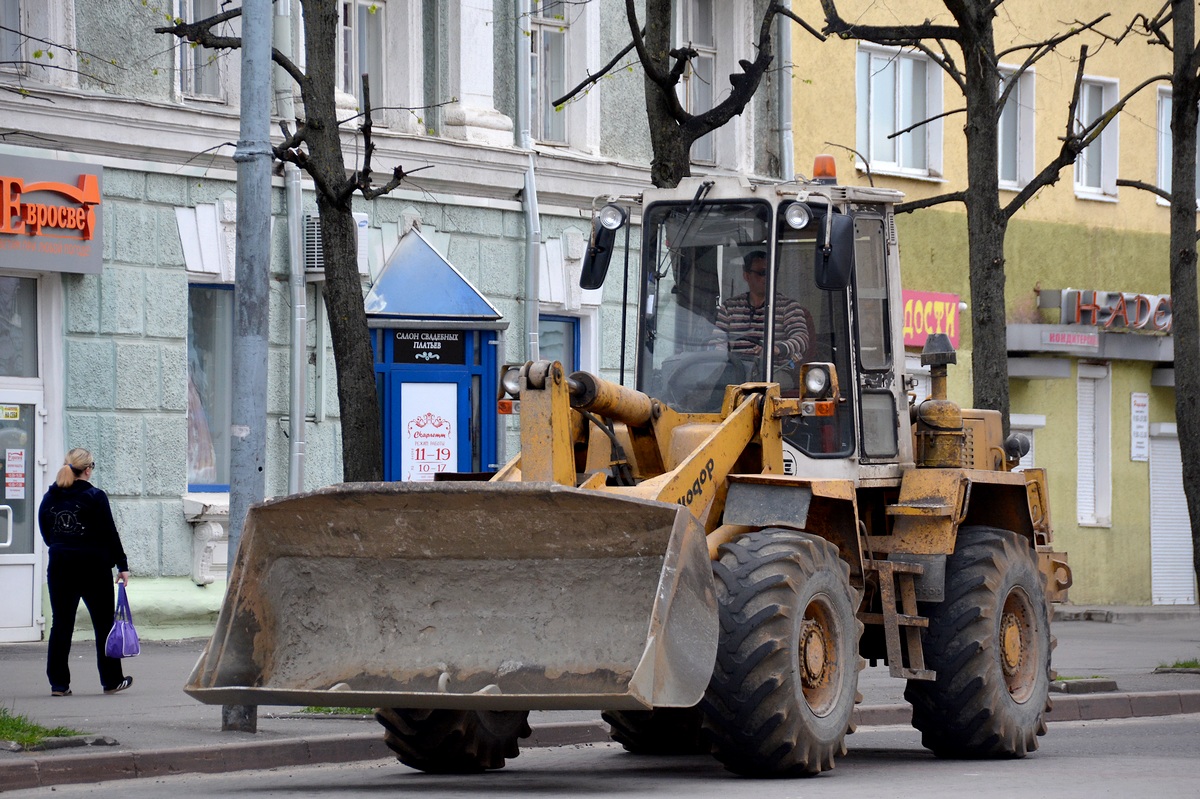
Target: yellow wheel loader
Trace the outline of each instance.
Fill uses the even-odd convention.
[[[1047,602],[1063,599],[1072,577],[1064,555],[1052,552],[1046,476],[1042,470],[1013,471],[1023,451],[1019,438],[1003,441],[998,413],[963,409],[946,399],[946,372],[955,355],[945,336],[932,336],[922,357],[932,375],[929,396],[917,396],[905,370],[893,191],[840,185],[828,177],[765,187],[734,178],[690,179],[674,189],[615,199],[597,213],[581,284],[602,286],[618,232],[640,217],[635,388],[540,360],[511,370],[500,381],[521,416],[521,452],[486,482],[346,484],[256,505],[247,517],[217,629],[185,690],[204,703],[371,706],[399,760],[427,772],[463,773],[498,768],[517,753],[530,709],[602,710],[617,740],[634,752],[711,752],[731,771],[750,776],[810,775],[832,768],[851,729],[859,672],[869,659],[903,680],[924,745],[944,757],[1014,757],[1036,748],[1048,703],[1051,643]]]

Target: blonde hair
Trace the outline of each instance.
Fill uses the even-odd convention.
[[[83,448],[74,448],[68,452],[64,460],[64,465],[58,470],[55,483],[62,488],[70,487],[89,467],[93,466],[93,459],[91,453]]]

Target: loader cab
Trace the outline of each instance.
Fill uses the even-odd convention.
[[[719,413],[726,386],[749,382],[777,382],[784,396],[799,397],[806,363],[832,363],[837,374],[848,376],[851,368],[847,293],[853,242],[844,241],[840,281],[823,253],[831,205],[778,202],[777,198],[719,199],[658,201],[648,205],[643,220],[643,264],[640,305],[638,388],[681,412]],[[787,442],[808,456],[823,458],[846,457],[854,448],[853,402],[849,398],[831,405],[831,415],[789,418],[784,430]],[[835,227],[847,230],[848,218]]]
[[[641,266],[639,287],[637,389],[683,413],[720,413],[725,387],[750,382],[777,382],[784,397],[815,398],[817,411],[784,419],[785,468],[792,472],[803,459],[878,464],[889,472],[912,457],[902,438],[902,378],[891,348],[899,339],[891,299],[900,293],[890,207],[901,195],[885,190],[818,184],[758,188],[731,177],[690,181],[673,190],[648,190],[643,196]],[[617,229],[626,225],[627,213],[609,213],[607,226],[600,211],[581,282],[595,288],[602,283]],[[823,371],[830,378],[823,394],[819,377]]]

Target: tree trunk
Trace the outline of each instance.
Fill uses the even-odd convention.
[[[975,408],[1000,410],[1005,436],[1009,427],[1009,391],[1007,363],[1004,249],[1007,219],[1000,206],[998,166],[998,74],[991,14],[986,4],[969,3],[957,13],[961,31],[966,90],[966,128],[968,185],[966,206],[968,229],[972,329],[973,401]]]
[[[317,201],[325,266],[325,296],[337,374],[342,436],[343,479],[349,482],[382,480],[382,436],[372,354],[357,260],[356,224],[353,217],[334,98],[336,54],[340,4],[337,0],[304,0],[306,45],[309,82],[302,94],[307,125],[309,160],[306,167],[317,183]]]
[[[375,384],[374,361],[365,311],[361,279],[357,267],[357,227],[349,209],[333,207],[325,198],[318,196],[323,251],[325,255],[325,300],[337,373],[337,389],[341,419],[343,479],[348,482],[382,480],[382,436],[378,393]]]
[[[653,155],[651,166],[651,182],[658,188],[672,188],[684,178],[690,176],[690,149],[692,141],[686,139],[671,111],[668,98],[663,96],[664,89],[650,77],[648,69],[644,82],[648,123]],[[645,44],[654,69],[664,76],[671,70],[670,55],[673,23],[672,12],[672,0],[646,0]]]
[[[1175,379],[1176,418],[1181,453],[1200,453],[1200,307],[1197,294],[1196,206],[1196,134],[1200,96],[1200,78],[1191,62],[1195,52],[1195,0],[1172,0],[1173,20],[1174,68],[1172,80],[1172,197],[1170,213],[1170,273]],[[1182,460],[1182,477],[1193,542],[1193,567],[1200,578],[1200,459],[1186,455]]]

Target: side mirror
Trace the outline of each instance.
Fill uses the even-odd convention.
[[[628,222],[627,212],[620,206],[611,203],[604,206],[593,218],[593,229],[589,246],[583,261],[580,282],[581,288],[588,290],[600,288],[604,282],[612,255],[617,230]]]
[[[854,225],[852,217],[842,214],[833,214],[829,220],[829,240],[825,242],[826,230],[825,224],[820,224],[817,237],[816,284],[822,290],[843,290],[849,286],[853,270],[854,246]]]
[[[593,223],[593,229],[591,239],[582,263],[582,269],[580,279],[580,287],[587,290],[600,288],[603,284],[608,270],[617,231],[605,227],[601,224],[599,218],[594,218]]]

